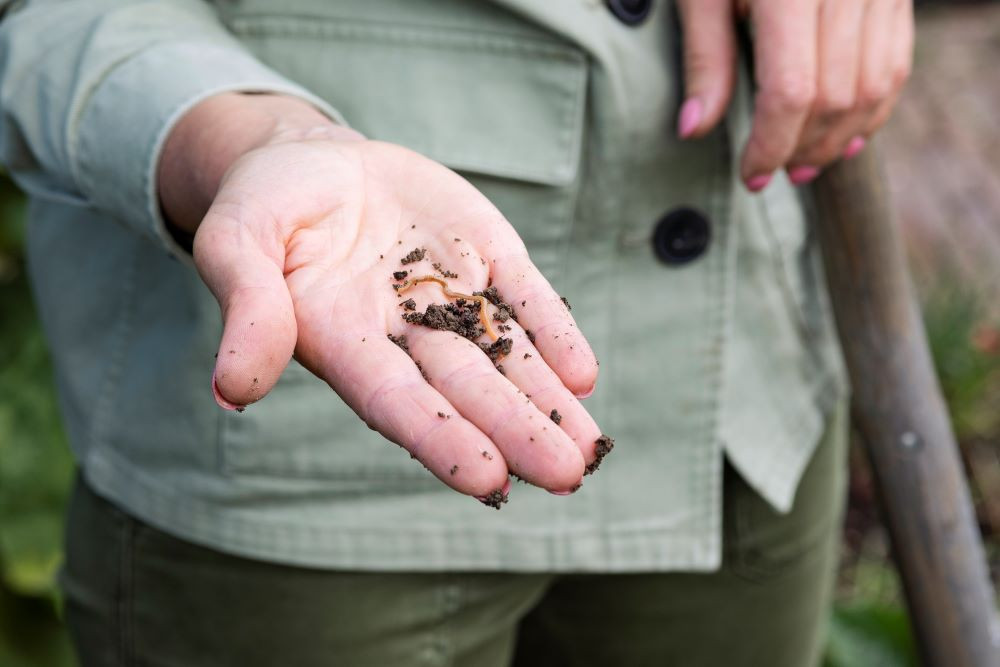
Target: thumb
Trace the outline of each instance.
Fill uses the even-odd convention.
[[[280,242],[262,242],[244,225],[232,218],[214,215],[211,209],[196,233],[194,248],[195,263],[201,276],[220,304],[224,328],[212,381],[213,392],[219,405],[227,409],[239,409],[264,397],[273,387],[291,358],[298,337],[292,301],[283,276],[284,250]]]
[[[685,87],[685,101],[680,110],[678,121],[678,136],[683,139],[704,136],[721,120],[731,98],[735,77],[737,46],[732,0],[678,0],[682,29]]]

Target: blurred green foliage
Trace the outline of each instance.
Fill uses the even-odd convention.
[[[24,200],[9,181],[3,178],[0,182],[0,357],[0,664],[4,667],[53,667],[73,664],[69,644],[60,620],[55,578],[60,561],[63,513],[74,468],[58,414],[50,361],[28,287],[23,250],[25,229]]]

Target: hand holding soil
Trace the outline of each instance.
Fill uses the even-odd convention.
[[[346,141],[321,131],[267,143],[241,156],[229,168],[195,237],[194,254],[198,270],[221,304],[225,326],[213,382],[220,405],[235,407],[253,403],[268,394],[292,355],[323,380],[372,428],[404,447],[448,486],[497,506],[505,498],[509,474],[557,493],[573,491],[611,445],[575,396],[589,395],[597,378],[597,361],[566,306],[529,259],[523,243],[495,207],[461,177],[433,161],[398,146],[359,139]]]

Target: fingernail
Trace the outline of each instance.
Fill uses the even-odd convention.
[[[501,505],[507,502],[511,486],[509,477],[502,487],[485,496],[477,496],[476,499],[485,505],[499,510]]]
[[[790,181],[796,185],[803,185],[813,180],[820,172],[818,168],[810,166],[802,166],[791,169],[788,173]]]
[[[690,137],[700,124],[703,113],[703,107],[699,98],[690,98],[681,107],[678,120],[678,134],[681,139],[686,139]]]
[[[227,400],[222,396],[217,383],[215,371],[213,369],[212,384],[212,389],[214,397],[218,405],[224,409],[231,411],[236,411],[243,412],[247,406],[234,404]]]
[[[591,396],[594,392],[596,388],[596,385],[593,385],[590,389],[582,393],[574,394],[579,399],[585,399]]]
[[[866,140],[861,136],[855,136],[849,142],[843,153],[843,158],[848,159],[852,158],[863,150],[866,144]]]
[[[582,482],[568,490],[562,491],[557,491],[549,490],[550,494],[558,496],[567,496],[573,494],[577,491],[582,487]]]
[[[764,189],[772,180],[772,174],[759,174],[746,180],[746,187],[752,192],[758,192]]]

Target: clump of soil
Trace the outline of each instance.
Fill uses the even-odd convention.
[[[560,295],[560,299],[567,309],[571,311],[571,307],[570,303],[566,297]]]
[[[508,499],[499,488],[486,496],[478,498],[484,505],[499,510],[502,504],[506,503]]]
[[[416,302],[411,298],[404,301],[400,304],[405,310],[412,311],[416,309]]]
[[[614,440],[608,436],[603,434],[596,440],[595,461],[586,467],[585,474],[592,474],[596,472],[606,455],[611,452],[614,447]]]
[[[442,268],[442,265],[438,262],[434,262],[431,266],[445,278],[451,279],[455,279],[460,278],[458,274]]]
[[[398,346],[408,354],[410,353],[408,346],[407,338],[405,335],[395,336],[392,334],[387,334],[388,339],[392,342]]]
[[[493,320],[499,322],[505,322],[510,319],[517,321],[517,316],[512,306],[503,300],[496,287],[491,286],[480,292],[472,293],[477,296],[483,296],[493,305],[498,309],[493,315]]]
[[[513,342],[510,338],[501,337],[491,343],[477,343],[481,350],[495,363],[501,357],[508,355],[511,351]]]
[[[562,417],[556,409],[552,409],[549,416],[552,421],[558,425],[562,422]]]
[[[402,280],[406,278],[409,272],[405,270],[400,271],[396,271],[392,273],[394,280]]]
[[[424,312],[409,312],[402,315],[403,319],[409,323],[416,324],[439,330],[452,331],[468,339],[473,340],[484,334],[485,330],[480,323],[479,308],[478,304],[464,299],[459,299],[455,302],[443,304],[429,304]]]
[[[412,250],[405,256],[401,260],[401,264],[406,265],[415,262],[423,260],[427,252],[425,248],[416,248]]]

